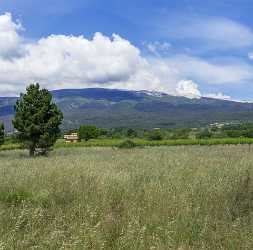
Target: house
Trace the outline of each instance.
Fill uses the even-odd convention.
[[[73,134],[65,135],[64,134],[64,138],[66,142],[75,143],[79,141],[79,138],[77,133],[71,133]]]

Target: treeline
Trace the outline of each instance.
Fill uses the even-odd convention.
[[[108,138],[113,139],[136,138],[152,140],[166,140],[189,139],[207,139],[230,138],[253,138],[253,124],[249,123],[241,124],[232,124],[220,124],[212,125],[200,128],[186,128],[168,129],[164,129],[156,128],[147,130],[147,129],[121,128],[110,128],[112,129],[99,128],[93,125],[83,125],[78,129],[74,129],[69,131],[65,131],[63,134],[77,133],[80,139],[87,141],[91,139],[95,139],[99,138],[104,139]]]

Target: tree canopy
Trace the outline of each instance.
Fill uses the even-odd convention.
[[[80,139],[85,139],[83,140],[87,141],[91,139],[97,138],[99,134],[99,130],[96,126],[92,125],[84,125],[80,126],[80,127],[78,131],[78,135]]]
[[[55,103],[52,102],[52,96],[50,92],[45,89],[40,89],[40,84],[32,84],[26,88],[26,94],[21,94],[20,97],[15,106],[15,116],[13,122],[14,127],[18,132],[18,137],[24,144],[29,150],[30,156],[34,156],[37,151],[45,155],[55,143],[60,133],[60,125],[62,121],[63,117],[62,113],[58,108]]]

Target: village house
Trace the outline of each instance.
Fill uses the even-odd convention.
[[[71,133],[73,134],[65,135],[64,134],[64,138],[66,142],[75,143],[79,141],[79,138],[77,133]]]

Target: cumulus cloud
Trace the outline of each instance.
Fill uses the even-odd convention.
[[[27,42],[22,42],[18,34],[19,25],[14,23],[8,13],[0,17],[8,23],[7,27],[13,27],[12,30],[18,37],[14,46],[11,47],[12,50],[22,51],[22,54],[8,58],[1,56],[10,49],[0,52],[0,89],[1,93],[10,95],[16,94],[24,89],[24,84],[37,81],[41,83],[44,87],[51,89],[59,88],[109,87],[133,89],[143,89],[169,92],[173,94],[178,78],[173,71],[162,61],[152,61],[141,56],[140,50],[134,46],[128,41],[115,34],[110,38],[98,33],[90,40],[82,36],[78,36],[52,35],[41,39],[33,43]]]
[[[161,91],[175,95],[181,95],[193,98],[201,96],[200,90],[195,82],[213,84],[236,83],[245,81],[253,78],[253,71],[251,66],[240,63],[223,63],[211,62],[198,58],[181,55],[172,56],[168,54],[164,57],[158,57],[154,56],[146,57],[142,56],[141,51],[127,40],[115,34],[111,37],[107,37],[100,33],[96,33],[91,40],[81,36],[52,35],[42,38],[34,42],[28,42],[22,39],[19,32],[22,28],[21,24],[12,20],[11,14],[7,13],[0,17],[0,91],[1,95],[15,95],[24,90],[26,84],[33,82],[38,82],[48,89],[71,88],[99,87],[120,88],[138,90],[150,90]],[[166,43],[156,43],[149,45],[150,50],[156,53],[169,50],[170,45]]]
[[[9,13],[7,13],[3,15],[0,15],[0,56],[5,56],[11,54],[16,51],[21,39],[18,33],[18,32],[22,27],[20,23],[16,23],[12,21],[12,15]]]
[[[176,89],[178,95],[180,96],[184,96],[192,99],[195,98],[200,98],[201,96],[201,94],[198,88],[198,85],[192,81],[190,80],[183,80],[179,82]]]

